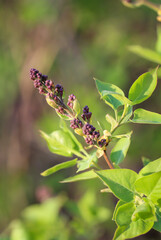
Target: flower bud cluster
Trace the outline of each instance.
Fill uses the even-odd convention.
[[[72,110],[73,108],[73,103],[76,98],[74,94],[70,94],[72,95],[69,95],[67,104]]]
[[[92,145],[97,145],[100,147],[107,146],[106,139],[101,139],[100,141],[100,134],[93,125],[90,124],[90,120],[93,113],[89,112],[89,107],[87,106],[86,105],[83,109],[83,113],[81,116],[83,120],[83,123],[76,115],[73,110],[74,101],[76,100],[76,96],[73,94],[69,95],[67,105],[65,105],[63,99],[62,100],[63,93],[63,89],[62,85],[58,84],[55,87],[54,84],[50,79],[49,81],[48,76],[44,75],[37,70],[33,68],[30,71],[30,76],[31,78],[34,82],[34,87],[38,89],[40,94],[44,94],[49,105],[55,109],[57,113],[69,117],[68,119],[71,119],[70,123],[70,127],[75,130],[78,134],[84,137],[87,144]]]
[[[74,118],[74,119],[70,121],[70,127],[74,129],[80,128],[84,127],[83,126],[82,120],[81,122],[78,118]]]
[[[89,107],[87,106],[86,105],[83,109],[83,114],[80,116],[84,119],[82,120],[89,122],[92,115],[91,111],[90,113],[89,111]]]
[[[106,139],[102,139],[98,141],[98,144],[101,149],[102,147],[107,145]]]

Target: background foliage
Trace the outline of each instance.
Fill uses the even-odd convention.
[[[74,93],[80,101],[82,106],[89,105],[95,119],[99,118],[104,123],[104,115],[110,111],[104,103],[100,101],[94,84],[93,77],[112,83],[127,91],[137,77],[157,64],[141,58],[129,51],[128,46],[133,45],[140,45],[154,50],[157,39],[157,29],[156,16],[153,12],[143,7],[138,9],[128,9],[118,1],[74,0],[11,0],[0,1],[0,27],[1,31],[0,40],[0,103],[0,153],[0,179],[0,228],[3,233],[1,239],[23,239],[41,239],[61,239],[92,239],[106,240],[111,238],[113,232],[110,219],[110,209],[114,208],[115,198],[111,198],[108,194],[100,194],[96,182],[76,184],[60,184],[59,181],[70,175],[68,170],[46,178],[41,177],[40,173],[55,163],[59,163],[63,161],[62,157],[50,153],[39,136],[39,129],[49,132],[59,128],[58,119],[55,113],[35,91],[29,78],[29,68],[34,67],[51,76],[56,83],[62,83],[65,88],[66,94]],[[124,165],[136,170],[140,168],[140,157],[144,156],[153,160],[160,157],[160,146],[161,138],[159,126],[132,125],[135,129],[130,149]],[[158,81],[158,87],[149,101],[142,103],[141,107],[153,111],[160,112],[160,81]],[[44,213],[50,204],[50,200],[43,202],[51,196],[55,198],[52,200],[56,206],[56,211],[52,217],[45,218]],[[157,233],[150,232],[140,239],[151,239],[151,235],[157,239],[161,239]],[[52,229],[55,219],[59,219],[58,225],[60,230],[56,232]],[[27,207],[41,202],[42,205]],[[13,230],[12,234],[7,234],[11,231],[9,225]],[[42,233],[37,226],[41,226]],[[19,220],[12,222],[15,218]],[[90,231],[94,228],[96,232]],[[63,196],[65,191],[67,196]]]

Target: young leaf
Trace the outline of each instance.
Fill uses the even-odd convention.
[[[156,209],[156,214],[157,220],[154,224],[153,228],[161,233],[161,211],[160,213],[158,206]]]
[[[150,162],[143,168],[142,168],[140,172],[139,171],[139,176],[144,176],[157,172],[161,171],[161,158],[158,159]]]
[[[52,174],[58,171],[66,168],[73,167],[75,164],[76,166],[77,161],[77,157],[76,159],[69,161],[64,162],[56,165],[48,169],[41,173],[42,176],[47,176]]]
[[[70,133],[65,132],[61,130],[56,130],[58,131],[55,131],[50,134],[46,134],[45,132],[41,131],[41,136],[47,141],[49,150],[53,153],[64,156],[72,156],[74,151],[74,150],[78,151],[78,147],[73,140],[69,134]]]
[[[76,118],[80,112],[80,105],[78,100],[76,99],[75,98],[73,105],[73,110],[76,114]]]
[[[66,183],[79,181],[86,180],[90,179],[97,178],[97,174],[92,170],[89,171],[85,172],[84,172],[71,177],[67,178],[60,182],[62,183]]]
[[[112,115],[106,114],[105,119],[106,117],[106,120],[110,125],[111,126],[110,131],[111,131],[118,125],[117,121],[111,116]]]
[[[144,198],[144,202],[140,205],[137,206],[136,209],[133,214],[132,219],[134,221],[135,221],[140,218],[140,219],[147,220],[145,219],[150,219],[150,217],[153,221],[154,220],[156,219],[155,214],[155,210],[154,205],[150,204],[148,200],[149,199]]]
[[[126,203],[127,202],[125,202],[121,200],[119,200],[116,205],[114,210],[112,220],[116,221],[116,215],[118,208]]]
[[[82,145],[77,139],[75,136],[68,128],[65,121],[61,120],[60,123],[60,127],[64,132],[68,133],[77,146],[78,151],[86,153],[85,155],[88,155],[84,149]]]
[[[136,191],[137,191],[144,194],[155,204],[158,205],[161,198],[161,171],[159,172],[158,172],[151,174],[150,175],[139,178],[135,183],[135,187]]]
[[[83,171],[90,168],[93,164],[93,163],[97,162],[96,152],[95,152],[90,155],[89,156],[89,157],[83,159],[77,162],[77,166],[78,168],[77,172]]]
[[[128,149],[130,145],[130,137],[123,137],[125,138],[121,138],[116,144],[112,150],[110,155],[111,161],[117,164],[120,164],[124,159],[127,153]]]
[[[136,220],[138,221],[132,222],[131,221],[130,225],[119,226],[116,231],[114,236],[113,240],[124,240],[133,238],[146,233],[153,227],[154,221],[151,220],[147,220],[145,221],[141,219]]]
[[[140,46],[134,45],[135,46],[130,46],[128,49],[132,52],[141,57],[143,57],[143,58],[156,63],[159,64],[161,64],[161,54],[153,50],[145,48]]]
[[[126,202],[132,201],[134,196],[134,184],[137,178],[137,173],[131,170],[127,169],[112,169],[108,170],[104,170],[98,171],[96,173],[98,176],[103,182],[106,185],[110,188],[115,196],[120,199]]]
[[[102,98],[103,96],[103,98],[108,105],[114,109],[116,109],[120,106],[124,104],[124,100],[121,96],[124,97],[124,92],[118,87],[112,84],[99,81],[100,80],[95,79],[96,86],[99,93]],[[119,97],[119,95],[120,96],[120,100]]]
[[[156,68],[153,74],[149,72],[143,74],[134,82],[129,91],[129,98],[133,103],[133,105],[140,103],[144,101],[150,97],[155,89],[157,84],[157,68]]]
[[[131,219],[132,216],[135,210],[135,207],[134,202],[129,202],[125,204],[124,204],[118,208],[118,209],[115,216],[116,221],[117,225],[121,226],[128,225],[130,224],[132,220]]]
[[[139,108],[140,109],[136,109],[134,112],[134,116],[132,120],[130,121],[134,123],[149,124],[161,124],[161,114],[160,114],[153,112],[143,109]]]
[[[133,113],[133,107],[130,105],[125,105],[123,109],[122,108],[119,112],[118,110],[118,120],[120,121],[121,120],[121,123],[125,123],[129,120]],[[124,108],[126,108],[125,111],[124,116],[122,120],[121,119],[122,115],[124,111]]]

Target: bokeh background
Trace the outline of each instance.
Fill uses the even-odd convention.
[[[103,188],[102,184],[93,180],[86,182],[67,184],[60,184],[59,181],[70,175],[75,173],[75,169],[59,172],[52,176],[45,178],[39,175],[43,170],[67,159],[51,154],[39,134],[39,128],[49,133],[59,128],[59,119],[53,110],[47,105],[45,100],[34,88],[29,76],[29,70],[33,67],[48,75],[55,82],[63,85],[67,96],[72,93],[76,95],[82,106],[88,105],[93,113],[94,118],[105,122],[104,116],[111,111],[100,99],[94,84],[93,77],[118,85],[127,93],[130,86],[137,77],[149,69],[157,66],[157,64],[143,59],[128,50],[128,46],[135,44],[154,49],[157,41],[157,29],[159,25],[156,20],[156,14],[145,7],[134,9],[127,8],[119,1],[95,0],[0,0],[0,7],[0,224],[1,240],[111,240],[114,232],[115,226],[111,219],[116,199],[109,194],[105,193],[100,194],[100,189]],[[161,156],[161,126],[130,125],[126,127],[133,130],[132,143],[123,166],[137,171],[142,165],[140,157],[144,156],[154,160]],[[152,97],[140,106],[152,111],[160,112],[161,84],[159,79],[157,88]],[[153,230],[147,234],[137,238],[141,240],[152,239],[159,240],[161,235]]]

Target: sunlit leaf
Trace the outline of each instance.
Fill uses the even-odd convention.
[[[146,233],[153,227],[154,221],[148,220],[145,221],[141,219],[136,220],[138,221],[132,222],[131,221],[130,225],[121,226],[121,227],[119,226],[116,231],[114,236],[113,240],[121,240],[130,239]]]
[[[134,82],[129,91],[129,98],[133,103],[133,105],[140,103],[144,101],[150,97],[155,89],[157,84],[157,67],[153,73],[148,72],[143,74]]]
[[[118,207],[118,209],[116,213],[115,218],[117,225],[121,226],[128,225],[130,224],[132,220],[131,219],[133,212],[134,214],[135,208],[134,202],[129,202],[127,203],[122,205]]]
[[[159,172],[158,172],[151,174],[150,175],[139,178],[135,183],[135,187],[136,191],[137,191],[145,195],[155,204],[158,205],[160,200],[161,202],[161,171]]]
[[[161,158],[160,158],[158,159],[157,159],[148,163],[147,165],[140,170],[139,175],[140,176],[144,176],[157,172],[161,171]]]
[[[77,160],[78,159],[74,159],[74,160],[64,162],[56,165],[48,169],[41,173],[42,176],[47,176],[52,174],[58,171],[66,168],[73,167],[75,164],[76,166]]]
[[[85,172],[84,172],[71,177],[67,178],[60,182],[62,183],[66,183],[79,181],[86,180],[90,179],[97,178],[97,174],[92,170],[89,171]]]
[[[120,139],[116,144],[112,150],[110,156],[111,161],[117,164],[119,164],[123,161],[126,156],[128,149],[130,145],[130,137],[124,137]]]
[[[157,221],[155,221],[153,228],[161,233],[161,210],[160,212],[158,206],[156,209],[156,213]]]
[[[61,130],[56,130],[58,131],[55,131],[50,134],[48,134],[42,131],[40,131],[41,133],[41,135],[47,142],[49,150],[53,153],[64,156],[72,156],[74,150],[78,151],[79,150],[78,147],[69,134],[70,133],[65,132]]]
[[[88,156],[90,157],[88,157],[78,161],[77,164],[78,169],[77,172],[83,171],[90,168],[93,164],[93,163],[97,162],[96,152],[93,153]]]
[[[137,173],[131,170],[127,169],[107,169],[109,170],[105,170],[97,171],[96,173],[103,182],[106,185],[110,188],[115,196],[120,199],[126,202],[133,200],[134,194],[134,184],[137,178]]]
[[[130,121],[134,123],[149,124],[161,124],[161,114],[160,114],[153,112],[143,109],[139,108],[140,109],[136,109],[134,112],[134,116],[132,120]]]
[[[108,105],[114,109],[116,109],[120,106],[125,104],[124,101],[130,101],[126,99],[123,91],[118,87],[112,84],[99,81],[100,80],[95,79],[96,86],[98,91],[100,95]]]

